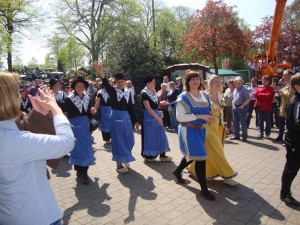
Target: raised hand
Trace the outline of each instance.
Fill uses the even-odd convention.
[[[98,74],[99,74],[102,79],[106,78],[105,77],[105,73],[101,64],[95,63],[94,62],[93,67]]]

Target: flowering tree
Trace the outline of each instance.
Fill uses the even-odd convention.
[[[202,10],[198,10],[191,23],[191,33],[187,34],[182,37],[183,45],[183,55],[193,61],[204,61],[214,66],[216,73],[218,73],[218,65],[217,58],[222,56],[244,57],[249,45],[249,39],[246,34],[242,31],[238,25],[238,20],[236,15],[233,11],[233,7],[227,5],[221,0],[217,1],[208,1]]]

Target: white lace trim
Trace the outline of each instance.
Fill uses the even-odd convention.
[[[119,103],[124,96],[125,98],[127,103],[129,102],[130,92],[128,89],[122,90],[116,87],[115,88],[117,95],[117,100]]]
[[[58,91],[55,95],[56,100],[59,102],[61,102],[63,99],[64,93],[62,91]]]
[[[110,98],[109,94],[107,93],[105,89],[100,89],[97,94],[97,95],[100,94],[101,94],[101,95],[103,98],[105,102],[106,104],[108,100],[108,98]]]
[[[82,112],[82,107],[84,108],[85,112],[87,112],[90,99],[90,97],[85,93],[83,93],[83,95],[82,99],[77,95],[75,95],[75,92],[74,92],[69,95],[70,100],[73,102],[73,103],[78,109],[80,112],[81,114]]]
[[[153,92],[152,92],[146,87],[141,91],[147,94],[151,99],[154,103],[158,104],[158,98],[155,88]]]

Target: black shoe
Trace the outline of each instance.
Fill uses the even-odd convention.
[[[291,194],[284,196],[280,196],[280,199],[288,205],[294,206],[296,207],[300,207],[300,202],[293,198]]]
[[[278,136],[275,140],[275,141],[282,142],[283,140],[283,138],[279,137]]]
[[[242,141],[243,142],[247,142],[248,141],[247,138],[242,138],[241,142]]]
[[[200,193],[202,197],[203,197],[207,200],[211,201],[215,201],[216,199],[214,195],[209,191],[208,190],[204,191],[201,190],[201,193]]]
[[[229,139],[231,140],[240,140],[240,138],[233,137],[231,138]]]
[[[89,179],[88,175],[83,175],[82,180],[83,178],[83,182],[81,183],[85,184],[89,184]]]
[[[76,175],[78,178],[82,178],[83,176],[83,174],[78,171],[77,170]]]
[[[182,177],[181,171],[180,173],[178,172],[175,171],[177,170],[173,171],[173,175],[176,177],[177,181],[177,183],[184,184],[185,184],[185,181]]]

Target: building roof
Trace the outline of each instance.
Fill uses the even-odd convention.
[[[218,69],[218,75],[221,76],[237,76],[240,74],[232,70],[228,69]],[[211,69],[208,71],[212,74],[215,74],[215,69]]]

